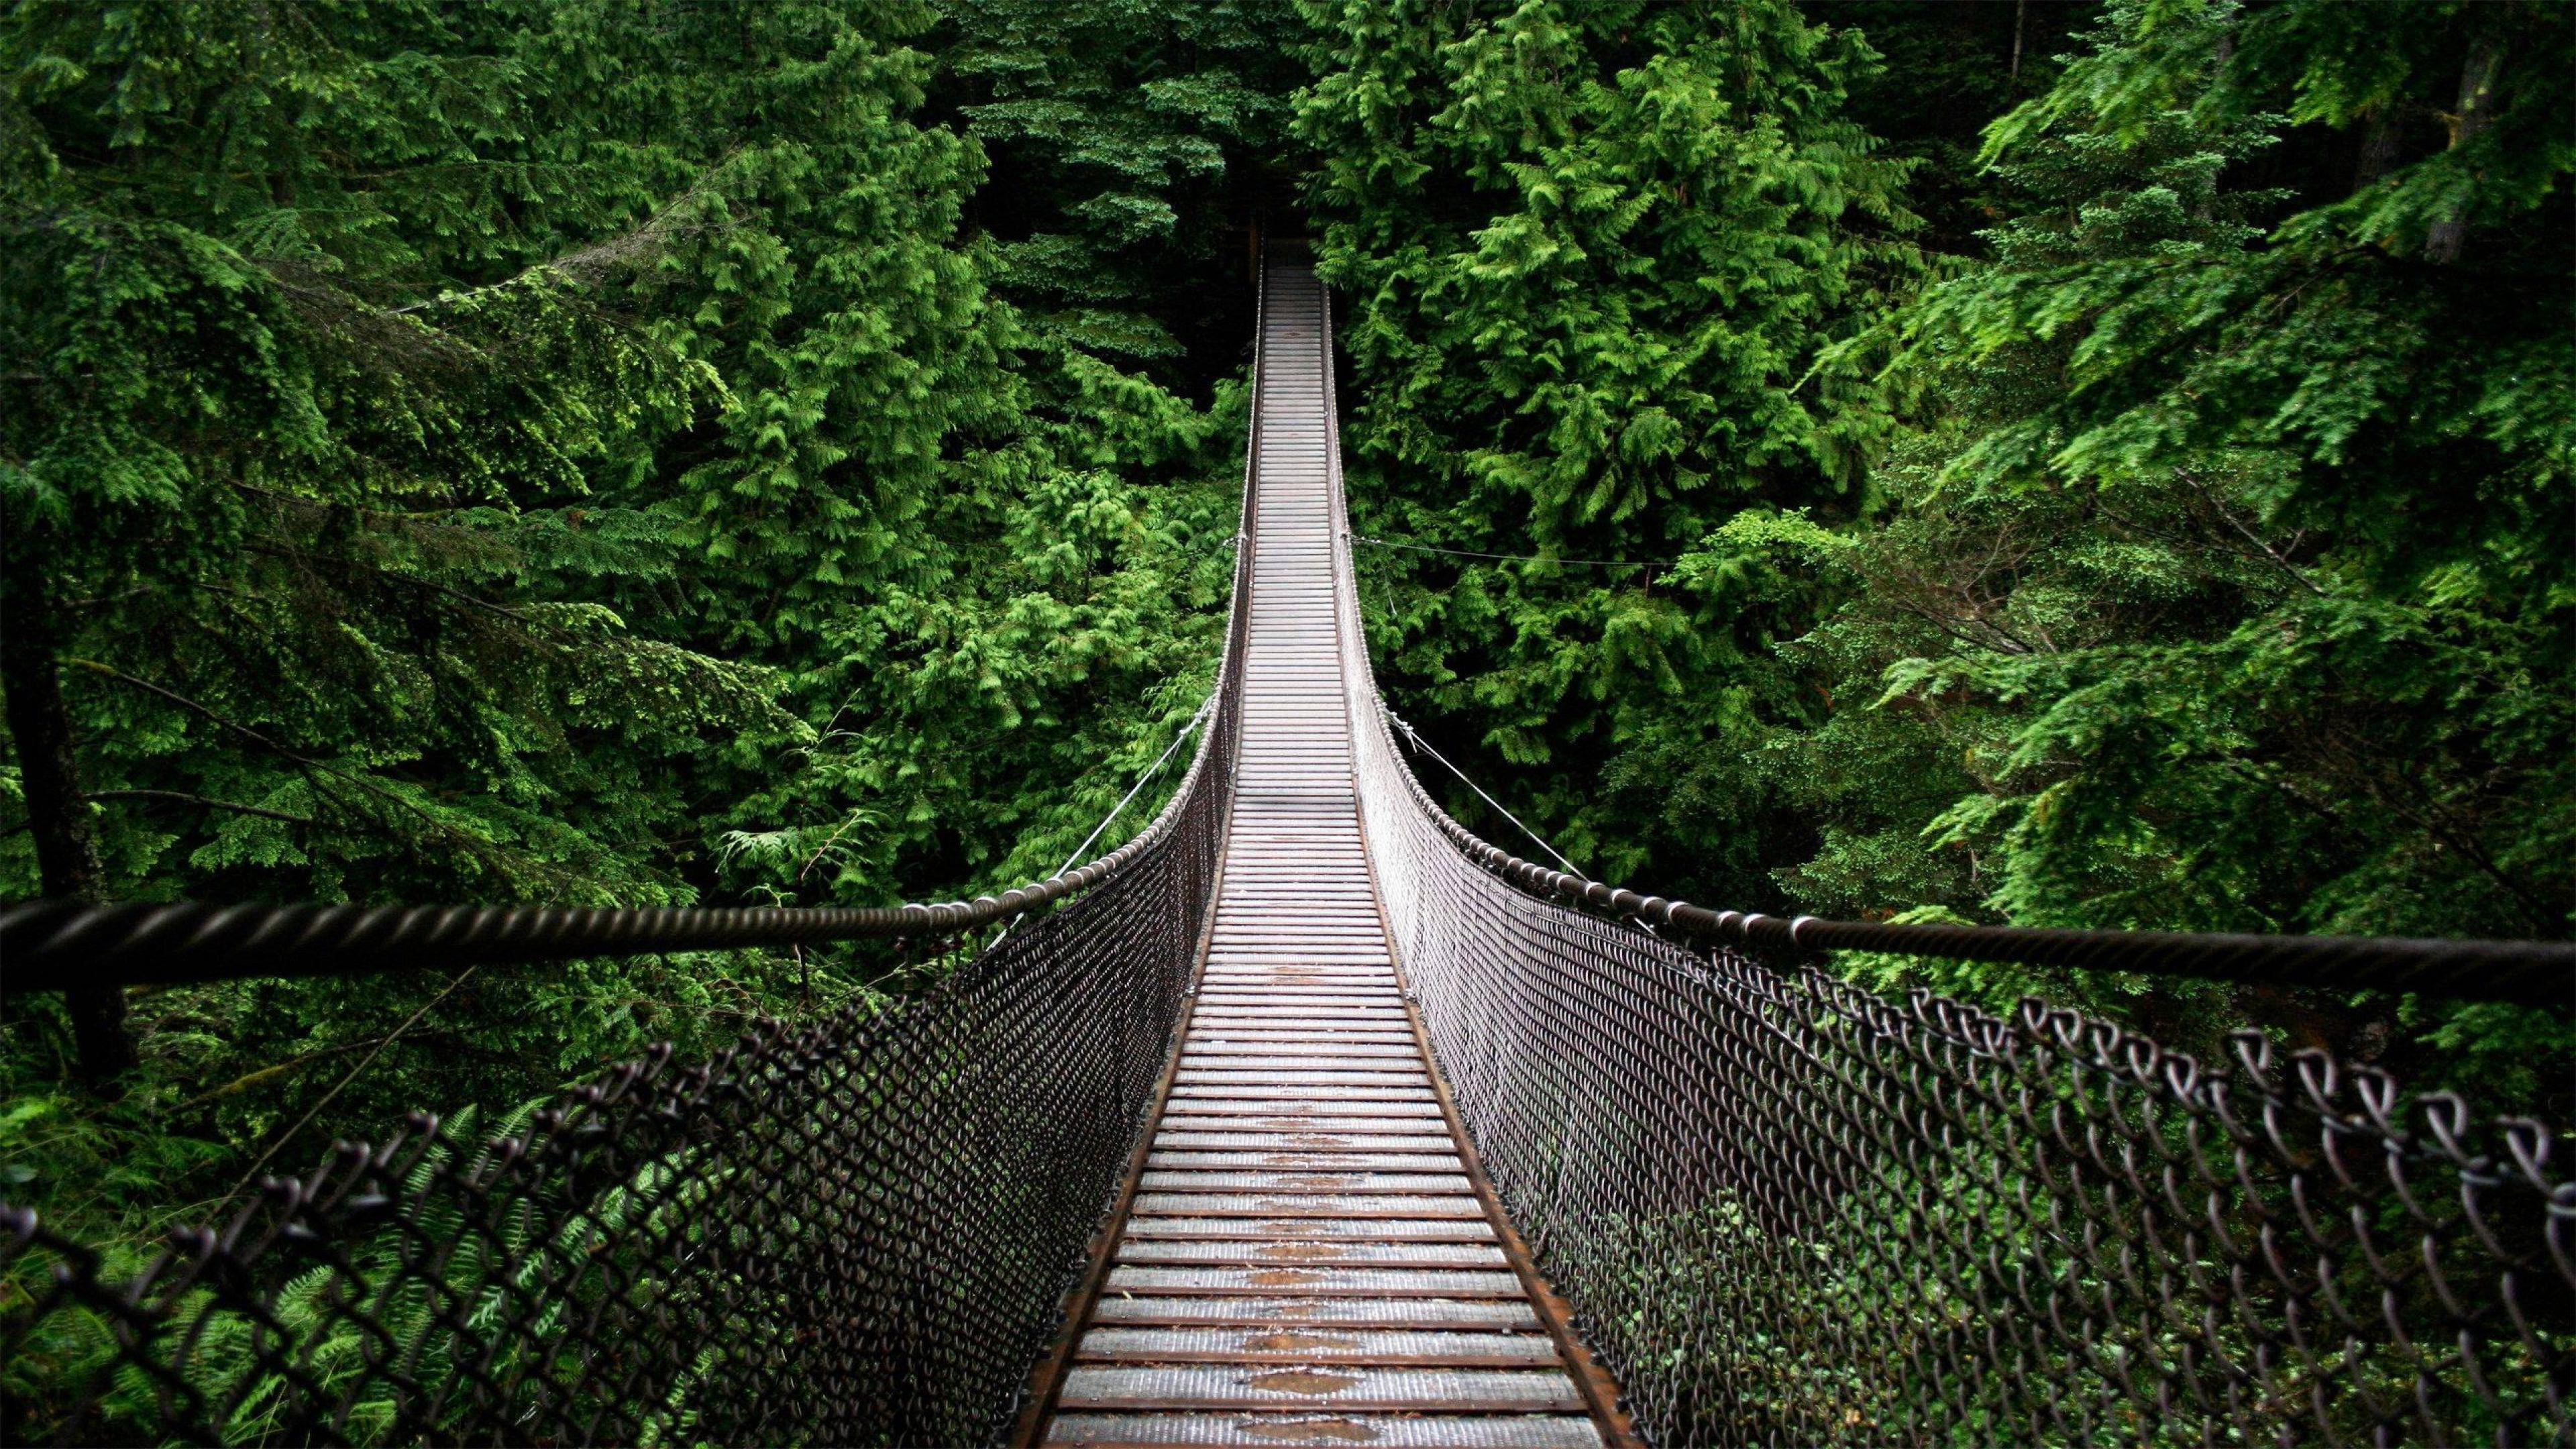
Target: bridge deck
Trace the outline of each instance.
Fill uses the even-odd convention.
[[[1603,1442],[1497,1219],[1476,1187],[1401,991],[1367,862],[1356,805],[1333,590],[1335,532],[1322,291],[1307,267],[1273,263],[1267,281],[1255,477],[1257,527],[1238,784],[1208,960],[1175,1075],[1107,1279],[1078,1341],[1045,1442],[1064,1445],[1384,1444],[1580,1449]]]

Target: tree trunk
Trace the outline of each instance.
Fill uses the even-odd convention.
[[[2475,140],[2492,120],[2495,107],[2495,91],[2503,57],[2503,24],[2492,24],[2473,39],[2462,73],[2458,106],[2450,127],[2449,148],[2455,151]],[[2443,266],[2457,262],[2462,254],[2468,221],[2466,204],[2435,225],[2427,236],[2426,259]],[[2511,5],[2505,6],[2505,19],[2510,20]]]
[[[2370,108],[2357,154],[2352,190],[2357,193],[2373,187],[2394,168],[2399,149],[2402,106],[2393,99]]]
[[[80,793],[69,718],[61,690],[57,657],[57,621],[41,575],[43,563],[22,530],[0,574],[0,689],[21,769],[23,792],[44,895],[52,899],[94,903],[102,899],[102,868],[90,827],[87,802]],[[81,1075],[105,1096],[122,1095],[116,1079],[138,1062],[127,1024],[122,987],[105,983],[72,988],[66,995]]]

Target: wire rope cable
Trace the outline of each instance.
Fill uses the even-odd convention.
[[[1591,880],[1547,840],[1496,800],[1462,770],[1422,738],[1416,729],[1394,712],[1379,695],[1377,701],[1386,718],[1417,752],[1426,754],[1446,768],[1489,806],[1537,844],[1569,873],[1587,882]]]
[[[1060,875],[1074,868],[1076,864],[1136,797],[1163,769],[1180,746],[1203,723],[1215,704],[1217,696],[1212,692],[1180,729],[1158,758],[1139,776],[1135,783],[1054,873]]]

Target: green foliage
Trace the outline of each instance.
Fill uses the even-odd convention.
[[[933,99],[954,107],[991,158],[991,178],[974,201],[977,221],[994,235],[1002,265],[996,282],[1038,333],[1193,394],[1244,357],[1252,317],[1244,228],[1258,219],[1270,173],[1283,169],[1289,90],[1303,79],[1289,45],[1297,27],[1289,0],[1222,0],[1190,6],[1144,0],[941,0],[943,76]]]
[[[1924,221],[1912,238],[1929,254],[1959,260],[1981,257],[1987,252],[1979,234],[2006,213],[2010,201],[1997,176],[1979,161],[1985,127],[2020,101],[2049,90],[2072,35],[2087,28],[2101,8],[2096,0],[1931,0],[1836,0],[1825,13],[1837,24],[1859,30],[1883,60],[1872,75],[1854,76],[1847,114],[1886,144],[1884,154],[1910,162],[1905,201]]]
[[[1837,109],[1848,85],[1874,61],[1857,36],[1808,21],[1790,3],[1527,3],[1426,7],[1400,3],[1308,6],[1320,78],[1300,104],[1299,131],[1320,156],[1315,182],[1323,272],[1352,298],[1346,327],[1355,403],[1345,418],[1358,531],[1460,550],[1566,558],[1665,560],[1748,506],[1857,501],[1868,412],[1827,405],[1828,386],[1811,376],[1825,345],[1858,324],[1880,290],[1908,271],[1896,166]],[[1727,764],[1769,714],[1803,708],[1768,652],[1772,639],[1803,632],[1804,601],[1751,609],[1723,593],[1656,589],[1651,572],[1388,554],[1367,560],[1374,640],[1397,707],[1514,787],[1574,859],[1685,891],[1737,896],[1760,862],[1746,851],[1769,800]]]
[[[1352,480],[1360,533],[1467,551],[1669,564],[1643,570],[1363,551],[1360,571],[1381,673],[1398,707],[1588,870],[1733,906],[1884,918],[2201,929],[2564,937],[2576,897],[2576,589],[2571,504],[2570,28],[2563,7],[2178,1],[2090,7],[1533,4],[1309,6],[1318,81],[1301,102],[1327,270],[1350,294]],[[1873,957],[1846,966],[1882,988],[1929,985],[1997,1007],[2033,991],[2200,1046],[2248,1017],[2420,1080],[2478,1075],[2502,1102],[2562,1096],[2575,1046],[2564,1027],[2520,1013]]]
[[[2565,190],[2571,30],[2563,10],[2285,4],[2115,4],[2052,89],[1996,123],[1987,148],[2016,213],[1987,234],[1992,261],[1931,286],[1882,324],[1891,384],[1912,421],[1879,474],[1894,511],[1823,559],[1849,594],[1827,623],[1794,647],[1836,697],[1831,719],[1773,741],[1768,768],[1823,826],[1823,848],[1781,877],[1804,909],[1840,913],[1921,910],[2033,924],[2563,938],[2576,897],[2576,582],[2568,316],[2576,285]],[[1945,969],[1938,984],[1989,996],[2029,986],[2127,1008],[2185,1037],[2251,1011],[2304,1039],[2425,1071],[2462,1050],[2500,1101],[2564,1091],[2572,1043],[2564,1028],[2502,1010],[2244,1000],[2219,992]],[[1718,540],[1705,561],[1788,560],[1780,544]],[[2490,86],[2467,123],[2456,108],[2465,72]]]
[[[123,9],[35,2],[0,21],[7,153],[0,280],[0,481],[11,581],[53,614],[79,777],[114,896],[677,904],[710,899],[879,902],[971,892],[1058,862],[1197,706],[1213,662],[1228,564],[1239,388],[1206,410],[1075,348],[992,292],[1005,260],[967,218],[985,163],[976,138],[925,119],[933,11],[907,3],[324,5],[268,12],[173,0]],[[296,1171],[338,1131],[372,1132],[410,1105],[513,1102],[663,1038],[699,1053],[764,1012],[811,1010],[868,988],[891,961],[834,952],[818,958],[686,957],[457,978],[245,983],[136,996],[144,1066],[115,1105],[61,1086],[68,1035],[51,1003],[10,1004],[6,1099],[43,1114],[11,1147],[13,1197],[82,1223],[149,1229],[127,1207],[220,1198],[263,1147]],[[0,837],[0,888],[21,899],[41,888],[26,831]]]

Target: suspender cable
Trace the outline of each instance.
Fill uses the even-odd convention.
[[[1427,755],[1445,767],[1490,807],[1517,828],[1559,863],[1566,871],[1587,882],[1591,879],[1559,852],[1543,837],[1516,816],[1420,736],[1417,730],[1388,707],[1381,696],[1378,700],[1380,709],[1415,751]]]
[[[1150,781],[1156,778],[1181,745],[1206,718],[1215,703],[1215,697],[1213,693],[1184,724],[1162,753],[1056,871],[1058,875],[1069,872]]]

